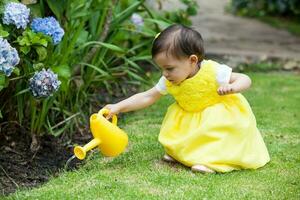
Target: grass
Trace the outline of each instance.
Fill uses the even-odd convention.
[[[248,64],[244,63],[239,64],[235,69],[235,71],[243,73],[254,72],[265,72],[278,71],[282,69],[283,68],[283,64],[278,61],[273,61],[267,60],[269,61],[262,61],[255,63]]]
[[[120,156],[113,159],[109,158],[104,158],[96,152],[90,154],[85,165],[76,171],[68,172],[62,171],[59,177],[54,177],[47,183],[38,188],[30,189],[23,188],[4,199],[106,199],[219,199],[300,199],[300,193],[300,168],[299,143],[300,125],[299,121],[300,115],[300,77],[290,73],[265,73],[253,72],[249,74],[253,81],[252,88],[244,94],[248,99],[257,118],[258,126],[262,133],[271,157],[271,162],[261,169],[238,171],[224,174],[206,175],[192,173],[189,169],[183,166],[164,163],[161,159],[164,153],[163,149],[157,141],[160,125],[167,107],[173,100],[169,97],[162,98],[158,103],[144,110],[124,115],[119,125],[128,133],[130,141],[128,151]]]
[[[282,17],[268,16],[258,16],[257,18],[262,21],[271,25],[277,28],[284,29],[297,36],[300,36],[300,26],[299,19],[287,19]]]

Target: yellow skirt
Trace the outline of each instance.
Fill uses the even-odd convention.
[[[159,141],[165,149],[166,153],[181,163],[189,167],[198,164],[204,165],[218,172],[227,172],[240,169],[256,169],[265,165],[270,159],[267,149],[260,133],[256,126],[256,121],[251,109],[246,99],[240,94],[234,94],[234,101],[225,101],[206,108],[201,112],[188,112],[184,110],[176,103],[172,104],[168,109],[167,113],[163,121],[159,137]]]

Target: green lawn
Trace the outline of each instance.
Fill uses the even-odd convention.
[[[116,158],[112,159],[104,158],[96,152],[89,156],[87,163],[78,170],[71,172],[61,172],[59,177],[52,178],[49,182],[38,188],[28,190],[24,188],[5,199],[104,199],[219,199],[300,199],[300,155],[299,135],[300,131],[300,76],[287,73],[249,73],[253,81],[252,88],[244,94],[249,101],[257,118],[258,126],[263,135],[271,157],[271,162],[259,170],[246,170],[223,174],[204,175],[192,173],[189,168],[178,165],[164,163],[161,159],[164,153],[163,149],[157,141],[160,125],[167,107],[173,100],[169,97],[163,98],[156,104],[144,110],[124,115],[119,125],[128,132],[130,143],[127,152]]]

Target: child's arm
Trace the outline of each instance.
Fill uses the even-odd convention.
[[[152,88],[144,92],[138,93],[126,99],[115,104],[109,104],[104,107],[110,110],[110,113],[105,117],[108,119],[112,117],[113,115],[118,114],[121,112],[127,112],[136,110],[144,108],[149,106],[156,102],[162,95],[155,87]]]
[[[238,93],[243,91],[249,88],[250,88],[251,84],[251,80],[247,75],[240,73],[231,73],[231,75],[230,79],[229,84],[222,85],[218,88],[217,92],[221,95],[224,95],[232,93]]]

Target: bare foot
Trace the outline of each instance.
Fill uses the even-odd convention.
[[[195,165],[191,167],[191,169],[193,172],[208,173],[215,173],[215,171],[211,169],[210,169],[207,167],[203,165]]]
[[[166,154],[165,154],[162,159],[167,162],[175,162],[177,161],[170,156]]]

